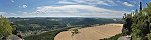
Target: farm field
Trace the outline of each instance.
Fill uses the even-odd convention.
[[[107,24],[98,26],[90,27],[79,29],[79,33],[74,35],[75,36],[70,36],[72,35],[71,31],[67,31],[61,32],[55,36],[54,40],[97,40],[105,38],[108,38],[120,33],[122,33],[122,28],[123,24]]]

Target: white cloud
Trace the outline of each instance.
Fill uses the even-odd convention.
[[[6,12],[0,12],[0,15],[2,15],[6,14]]]
[[[112,18],[116,18],[114,17],[119,18],[121,18],[123,15],[123,13],[128,13],[124,11],[119,11],[108,9],[101,8],[93,6],[85,5],[65,5],[63,6],[47,6],[37,7],[35,11],[31,12],[21,12],[17,14],[16,13],[12,13],[0,12],[0,14],[8,17],[14,16],[17,17],[38,17],[36,16],[41,17],[99,17]]]
[[[130,10],[133,12],[135,12],[135,10]]]
[[[27,8],[29,6],[25,5],[21,5],[21,6],[18,7],[20,8]]]
[[[128,13],[124,11],[119,11],[107,9],[97,7],[93,6],[83,5],[66,5],[64,6],[49,6],[37,7],[37,10],[34,12],[32,12],[37,14],[35,15],[44,16],[53,16],[54,18],[54,16],[58,17],[63,16],[76,16],[89,17],[122,17],[123,15],[123,13]]]
[[[17,13],[12,13],[0,12],[0,14],[4,14],[2,15],[9,17],[13,16],[18,17],[38,17],[36,16],[41,17],[96,17],[111,18],[122,18],[123,14],[123,13],[127,13],[129,12],[121,11],[120,11],[108,9],[98,7],[87,5],[66,5],[62,6],[46,6],[38,7],[34,10],[36,11],[30,12],[22,12],[15,14]]]
[[[60,1],[57,3],[64,4],[77,4],[79,3],[70,2],[64,1]]]
[[[21,6],[24,8],[25,8],[28,6],[26,5]]]
[[[96,4],[102,4],[102,5],[111,6],[109,3],[107,3],[105,1],[99,1],[99,2],[97,2]],[[95,3],[94,4],[95,4]]]
[[[73,1],[69,0],[60,0],[69,4],[72,3],[84,4],[89,5],[100,5],[113,6],[117,4],[112,0],[71,0]],[[59,0],[59,2],[60,2],[60,1]]]
[[[11,2],[16,2],[13,0],[11,0]]]
[[[130,6],[128,7],[135,6],[127,2],[124,2],[123,5]]]
[[[1,12],[0,11],[0,15],[7,16],[5,17],[17,16],[18,14],[13,13]]]

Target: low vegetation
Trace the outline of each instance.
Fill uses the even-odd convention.
[[[119,37],[123,36],[122,32],[121,34],[118,34],[112,37],[108,38],[100,39],[101,40],[118,40]]]

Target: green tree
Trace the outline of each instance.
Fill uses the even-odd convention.
[[[125,16],[125,20],[124,21],[126,21],[124,25],[125,25],[125,27],[127,26],[127,27],[131,27],[131,28],[127,28],[127,29],[131,29],[132,31],[129,31],[131,34],[133,40],[146,40],[147,38],[146,36],[147,36],[147,34],[149,34],[151,32],[149,31],[150,17],[151,15],[150,15],[151,12],[150,12],[151,9],[150,6],[147,6],[146,8],[143,9],[142,7],[142,2],[140,2],[140,11],[139,11],[136,9],[136,11],[134,13],[128,14]],[[127,20],[129,17],[131,20]],[[148,4],[148,5],[151,5],[151,4]],[[131,25],[130,22],[132,22]],[[136,13],[134,14],[134,13]],[[127,25],[126,25],[127,24]],[[123,27],[124,27],[124,26]]]
[[[12,32],[13,28],[12,28],[10,23],[5,17],[1,16],[0,17],[0,36],[1,34],[0,38],[1,37],[5,38],[12,34]]]
[[[72,35],[70,36],[74,36],[74,34],[78,34],[79,32],[78,28],[72,28],[71,30],[70,28]]]

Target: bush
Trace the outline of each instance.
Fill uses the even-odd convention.
[[[148,35],[148,40],[151,40],[151,33],[149,34]]]
[[[112,37],[108,38],[100,39],[101,40],[116,40],[120,37],[124,35],[121,33],[122,34],[118,34]]]
[[[0,39],[1,37],[5,37],[5,38],[12,34],[12,31],[13,29],[10,22],[4,17],[2,16],[0,16]]]

